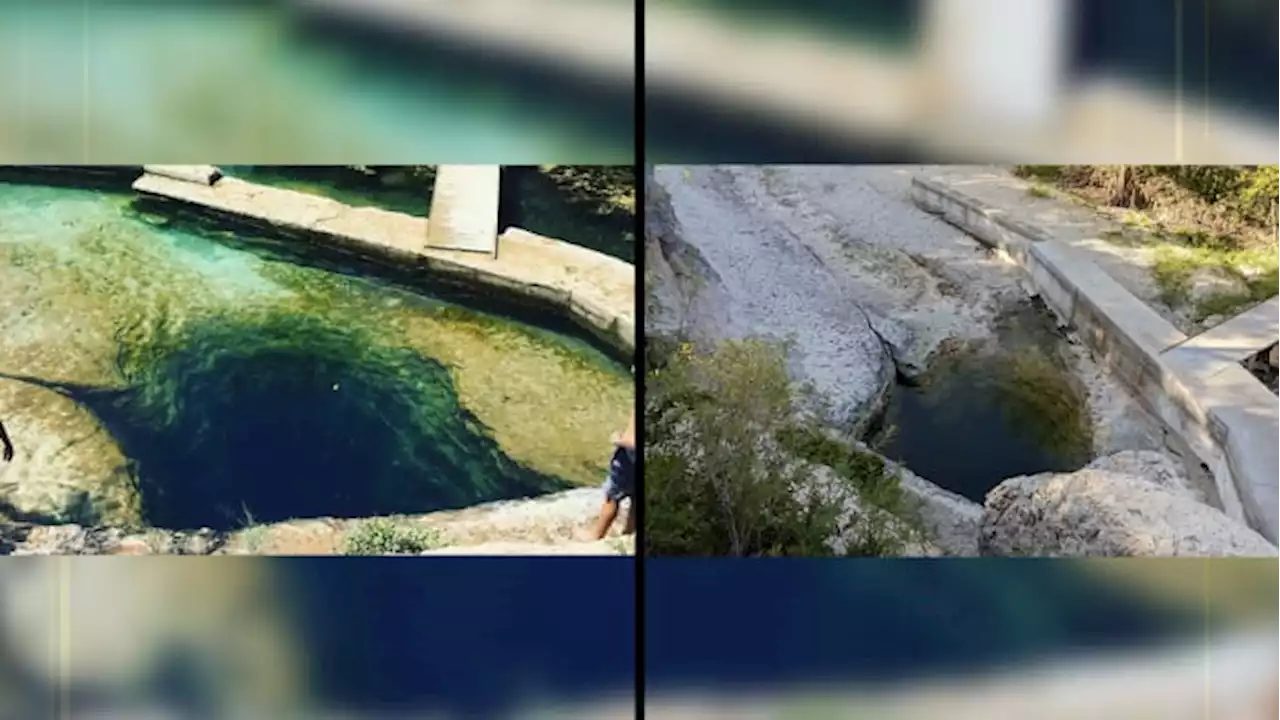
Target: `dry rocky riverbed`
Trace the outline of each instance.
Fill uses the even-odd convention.
[[[913,168],[878,166],[658,166],[651,180],[646,235],[647,335],[681,335],[702,343],[756,336],[790,342],[789,369],[797,381],[811,382],[830,405],[829,425],[850,443],[863,439],[906,378],[928,379],[941,360],[967,352],[997,359],[1015,348],[1004,347],[1004,325],[1025,324],[1026,336],[1056,336],[1049,352],[1062,362],[1064,382],[1079,391],[1088,421],[1088,458],[1067,470],[1044,474],[1028,469],[1002,484],[994,477],[987,507],[946,490],[948,477],[915,477],[909,457],[900,472],[905,490],[919,500],[936,551],[945,554],[1275,554],[1267,541],[1217,509],[1211,482],[1183,448],[1170,446],[1155,420],[1092,360],[1076,339],[1058,330],[1050,314],[1027,312],[1029,293],[1021,269],[989,252],[962,232],[915,208],[908,195]],[[1123,518],[1123,509],[1156,496],[1175,505],[1194,503],[1182,526]],[[1117,510],[1099,527],[1043,496],[1057,486],[1070,486],[1070,496]],[[988,541],[992,537],[1055,535],[1060,544]],[[995,427],[985,453],[1002,453],[1001,434]],[[930,452],[949,452],[945,431],[934,439]],[[965,425],[964,408],[953,408],[955,432]],[[1147,534],[1163,538],[1144,544],[1123,539]],[[1122,537],[1086,541],[1102,532]]]

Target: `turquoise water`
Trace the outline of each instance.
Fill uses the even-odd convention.
[[[234,165],[220,167],[224,174],[260,184],[305,192],[330,198],[354,207],[377,207],[425,218],[429,212],[435,175],[415,177],[407,172],[377,174],[364,172],[349,166],[290,166]],[[389,175],[391,182],[380,179]]]
[[[122,163],[145,157],[175,161],[252,159],[257,162],[343,162],[356,158],[369,163],[442,162],[631,162],[634,150],[631,102],[559,91],[548,81],[535,86],[428,51],[387,53],[388,44],[372,37],[331,38],[301,31],[297,17],[269,4],[220,3],[141,3],[112,0],[90,3],[0,3],[0,64],[9,70],[0,81],[0,145],[9,156],[36,162]]]
[[[0,355],[0,391],[6,379],[57,389],[91,412],[136,467],[137,494],[75,510],[80,521],[228,529],[301,517],[415,514],[597,482],[607,458],[607,431],[625,417],[634,390],[626,370],[584,339],[376,280],[282,261],[253,237],[224,231],[207,232],[136,211],[131,195],[0,183]]]

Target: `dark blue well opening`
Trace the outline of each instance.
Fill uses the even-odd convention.
[[[891,393],[885,414],[871,436],[871,444],[882,453],[936,484],[979,503],[1002,479],[1047,471],[1067,472],[1079,469],[1092,459],[1092,430],[1086,390],[1069,368],[1061,350],[1067,341],[1057,329],[1049,310],[1037,301],[1028,301],[998,319],[995,336],[990,342],[943,353],[924,376],[913,381],[901,380]]]
[[[126,390],[69,389],[101,418],[135,466],[146,525],[174,529],[208,528],[230,530],[252,524],[311,517],[359,517],[430,512],[499,499],[530,496],[565,487],[565,482],[522,466],[505,455],[485,427],[461,405],[445,366],[410,349],[381,345],[366,333],[305,316],[277,316],[257,322],[210,320],[187,326],[166,339],[124,349],[119,365],[133,386]]]

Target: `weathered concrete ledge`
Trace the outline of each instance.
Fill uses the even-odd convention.
[[[1230,361],[1240,348],[1209,350],[1226,342],[1230,333],[1245,330],[1263,340],[1252,352],[1262,351],[1274,341],[1274,325],[1268,326],[1260,318],[1268,313],[1275,322],[1276,301],[1227,322],[1224,330],[1189,339],[1080,252],[1049,234],[961,191],[943,177],[915,177],[911,193],[916,204],[1012,258],[1027,271],[1043,300],[1066,322],[1072,326],[1105,367],[1123,381],[1172,434],[1181,439],[1212,472],[1225,511],[1277,544],[1280,463],[1275,442],[1280,429],[1280,407],[1275,396],[1236,361]]]
[[[259,226],[304,234],[347,254],[412,269],[419,269],[471,285],[502,291],[553,306],[609,344],[630,355],[635,349],[635,268],[631,264],[591,250],[512,227],[499,235],[497,256],[427,248],[428,219],[371,207],[352,207],[328,198],[224,177],[209,185],[146,173],[132,185],[142,196],[170,201]]]
[[[500,204],[500,167],[496,165],[443,165],[438,168],[432,194],[432,200],[427,227],[427,246],[437,250],[461,250],[496,255]]]
[[[222,175],[220,169],[211,165],[143,165],[144,172],[183,181],[211,185],[217,181]]]

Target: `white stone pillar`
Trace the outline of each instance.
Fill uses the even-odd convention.
[[[925,6],[922,49],[929,108],[944,113],[947,118],[966,123],[993,123],[993,133],[1000,127],[1034,130],[1052,119],[1063,89],[1070,18],[1067,0],[928,0]]]

